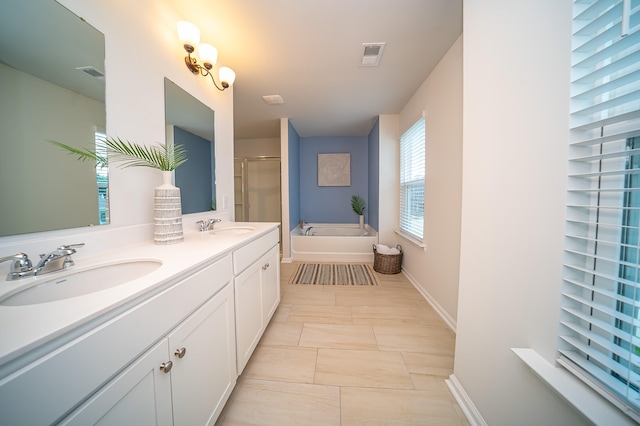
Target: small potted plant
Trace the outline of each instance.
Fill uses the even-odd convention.
[[[366,209],[366,205],[365,201],[361,196],[357,195],[352,195],[351,200],[351,206],[354,212],[359,215],[359,225],[362,230],[364,227],[364,210]]]

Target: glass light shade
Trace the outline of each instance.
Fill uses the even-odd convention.
[[[230,87],[234,82],[236,77],[235,73],[231,68],[225,67],[220,67],[219,72],[219,78],[222,83],[227,83]]]
[[[213,46],[209,44],[203,43],[198,46],[198,55],[201,60],[204,64],[209,64],[212,66],[216,64],[217,60],[218,53],[217,49]]]
[[[194,49],[198,46],[200,38],[200,30],[193,24],[189,22],[185,21],[179,21],[177,24],[177,28],[179,37],[183,45],[191,45]]]

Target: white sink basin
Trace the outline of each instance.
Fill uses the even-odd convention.
[[[214,230],[210,232],[213,235],[240,235],[249,233],[256,230],[255,228],[248,226],[229,226],[231,227],[214,228]]]
[[[36,284],[0,300],[0,305],[11,306],[18,306],[45,303],[85,295],[124,284],[148,274],[159,268],[163,263],[158,260],[146,260],[134,260],[102,265],[83,269],[72,269],[66,272],[53,273],[50,278],[46,275],[39,276]]]

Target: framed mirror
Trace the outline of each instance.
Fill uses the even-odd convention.
[[[214,111],[195,98],[171,81],[165,77],[165,119],[167,144],[183,145],[186,149],[188,161],[174,171],[175,185],[181,189],[182,214],[205,212],[216,209],[215,164],[214,117]]]
[[[0,236],[14,235],[27,233],[105,224],[109,222],[108,201],[108,176],[106,170],[96,169],[96,165],[76,161],[46,141],[55,140],[74,146],[86,148],[104,135],[106,124],[105,102],[104,35],[54,0],[8,0],[3,2],[0,18],[0,184]]]

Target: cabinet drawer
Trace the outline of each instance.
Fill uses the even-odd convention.
[[[278,228],[272,230],[268,233],[251,242],[246,245],[241,247],[233,252],[233,260],[234,274],[238,274],[243,271],[253,263],[273,246],[279,242],[279,233]]]

